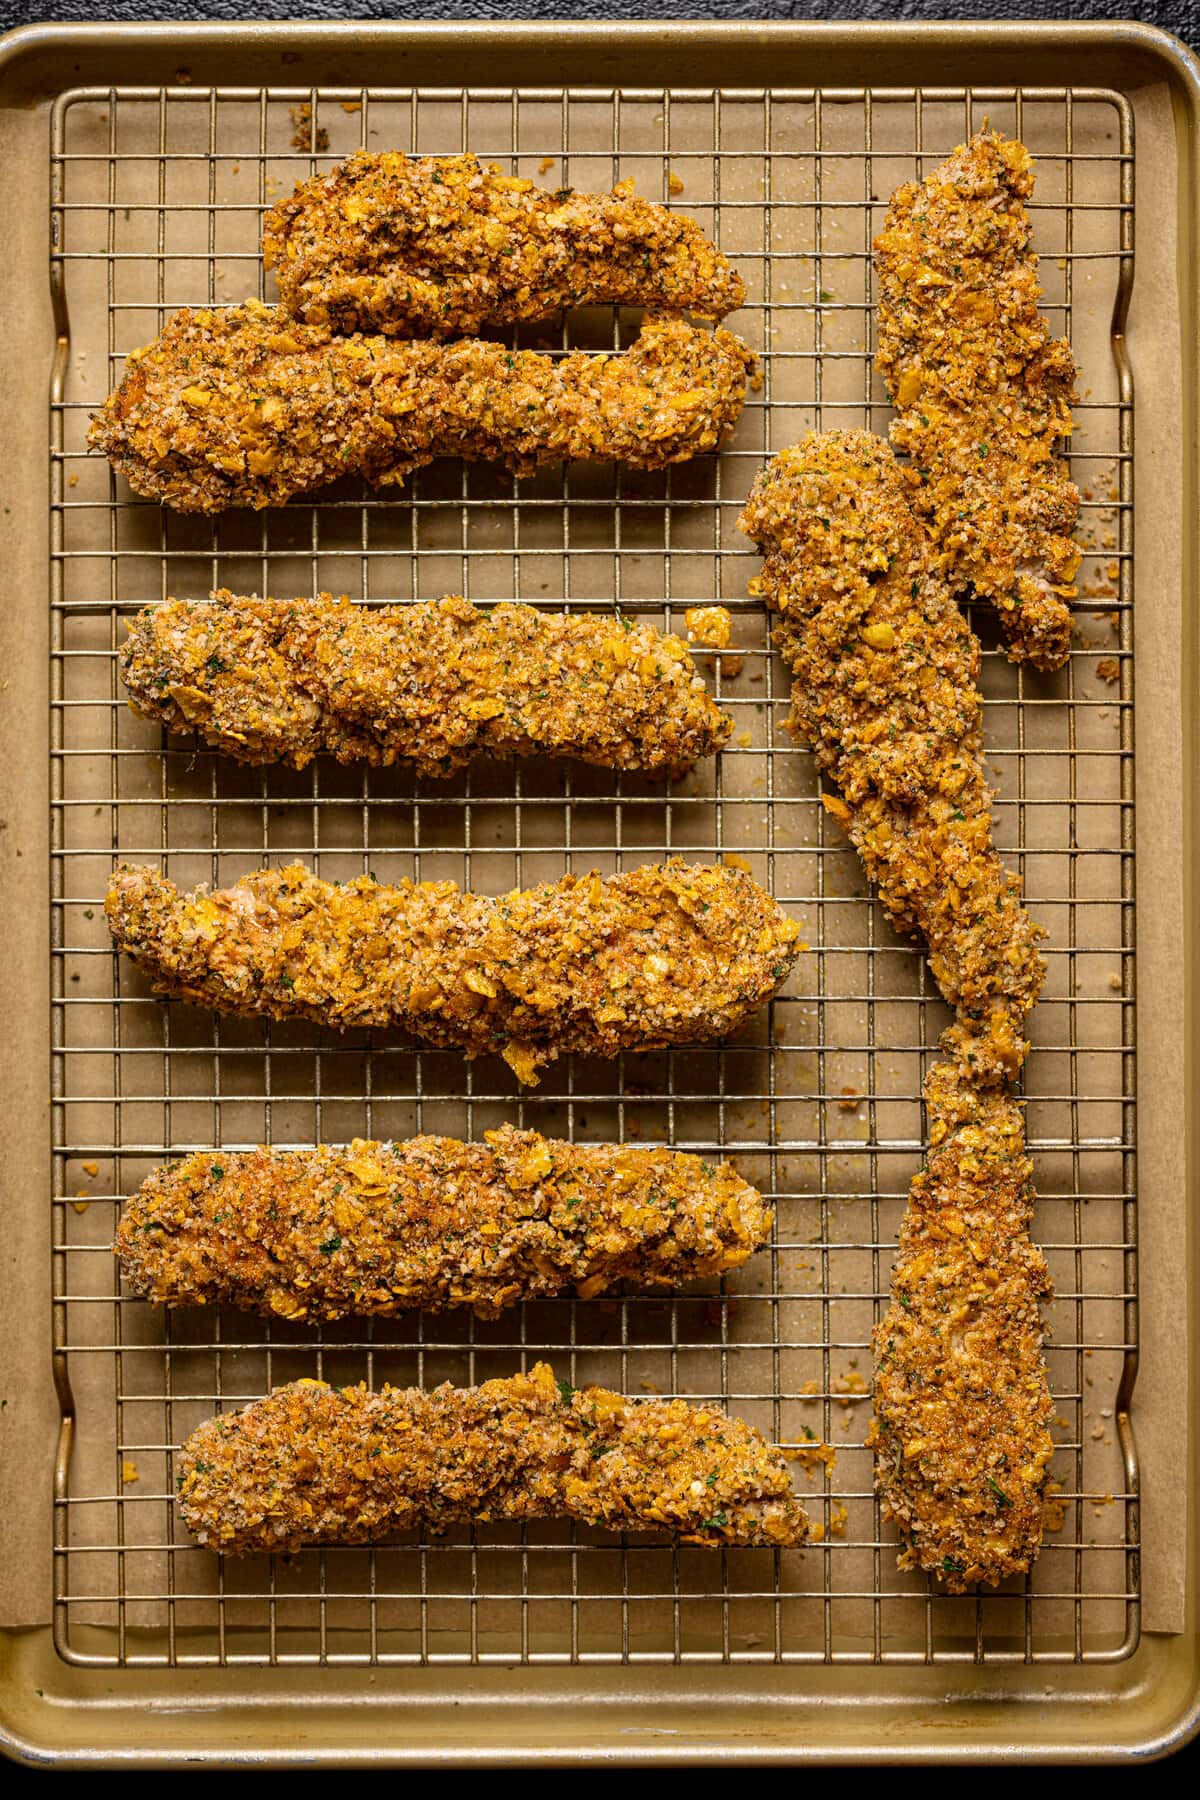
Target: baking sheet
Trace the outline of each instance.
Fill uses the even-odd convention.
[[[1168,1133],[1168,1138],[1164,1139],[1158,1137],[1160,1136],[1155,1136],[1155,1140],[1150,1148],[1150,1155],[1157,1151],[1165,1143],[1169,1143],[1170,1139]],[[1158,486],[1155,489],[1155,497],[1159,497],[1159,495],[1166,495],[1166,491],[1169,491],[1163,486]],[[1155,244],[1160,242],[1165,243],[1169,240],[1165,238],[1160,239],[1155,236]],[[1139,1395],[1139,1417],[1141,1417],[1141,1395]],[[1159,538],[1155,537],[1155,550],[1159,545]],[[1159,1220],[1163,1213],[1155,1213],[1155,1219]],[[1146,612],[1142,612],[1138,615],[1144,619],[1146,616]],[[1166,763],[1160,763],[1159,767],[1166,767]],[[1146,367],[1143,361],[1138,367]],[[1178,1534],[1178,1537],[1180,1537],[1180,1543],[1182,1543],[1182,1534]],[[1168,737],[1168,733],[1164,733],[1164,738]],[[1152,598],[1149,605],[1153,605],[1153,600]],[[1144,248],[1142,248],[1142,256],[1144,256]],[[1161,164],[1155,164],[1155,167],[1159,167]],[[1155,589],[1155,592],[1159,592],[1159,589]],[[1164,749],[1166,749],[1166,745],[1164,745]],[[45,1591],[45,1589],[41,1589],[41,1591]]]

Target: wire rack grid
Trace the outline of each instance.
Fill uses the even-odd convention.
[[[1133,120],[1119,95],[1095,90],[205,89],[78,88],[56,107],[51,154],[51,276],[60,331],[51,413],[54,1335],[65,1422],[56,1479],[55,1633],[61,1656],[90,1665],[553,1662],[1081,1662],[1128,1656],[1138,1635],[1137,1468],[1124,1420],[1136,1359],[1133,1064],[1132,392],[1118,331],[1133,272]],[[871,1489],[869,1328],[881,1309],[904,1195],[922,1154],[921,1077],[945,1018],[919,948],[894,939],[867,893],[854,853],[827,826],[811,757],[786,732],[787,682],[746,584],[757,565],[735,519],[763,457],[813,427],[888,424],[873,366],[871,244],[892,189],[928,169],[984,119],[1022,136],[1039,159],[1034,221],[1049,314],[1086,368],[1074,453],[1087,554],[1071,668],[1053,679],[1013,669],[980,616],[998,838],[1049,930],[1049,976],[1025,1083],[1041,1233],[1058,1289],[1050,1352],[1061,1512],[1034,1573],[996,1593],[953,1599],[898,1568]],[[655,475],[573,466],[518,483],[493,467],[435,463],[387,500],[350,484],[276,512],[195,521],[135,501],[83,444],[89,412],[174,307],[265,293],[257,242],[263,207],[358,144],[442,153],[468,148],[546,183],[598,189],[625,175],[708,224],[748,280],[737,328],[762,352],[766,378],[725,453]],[[739,856],[805,924],[810,946],[783,992],[734,1043],[604,1062],[568,1058],[532,1093],[518,1093],[507,1069],[370,1036],[223,1019],[157,1001],[109,949],[101,902],[113,858],[158,862],[181,883],[230,881],[260,863],[303,859],[327,876],[446,877],[492,892],[577,869],[627,866],[666,855]],[[314,1329],[195,1310],[164,1316],[122,1295],[110,1249],[118,1206],[156,1162],[185,1150],[445,1132],[470,1138],[507,1118],[568,1138],[654,1141],[730,1155],[777,1207],[771,1247],[717,1287],[672,1298],[538,1302],[485,1326],[453,1315]],[[244,771],[130,716],[115,665],[125,618],[147,602],[221,587],[264,593],[346,592],[368,604],[456,592],[565,608],[617,608],[679,630],[690,604],[729,606],[735,643],[710,666],[736,731],[724,757],[671,787],[566,765],[482,766],[440,785],[386,770]],[[544,1357],[572,1381],[719,1399],[787,1446],[833,1445],[833,1467],[800,1458],[817,1541],[804,1552],[706,1551],[624,1539],[556,1523],[229,1565],[191,1546],[174,1510],[175,1448],[200,1419],[300,1375],[376,1383],[476,1382]],[[513,339],[556,349],[627,342],[637,320],[595,309]]]

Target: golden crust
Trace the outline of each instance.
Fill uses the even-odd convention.
[[[842,797],[824,800],[858,849],[896,928],[925,939],[937,985],[958,1016],[952,1041],[965,1066],[984,1081],[1015,1075],[1027,1049],[1020,1027],[1039,994],[1046,967],[1035,946],[1042,934],[1021,904],[1021,880],[1001,865],[991,840],[991,794],[982,772],[982,704],[977,685],[979,647],[953,601],[909,504],[908,488],[888,447],[865,431],[811,436],[777,456],[759,476],[740,522],[764,553],[763,575],[752,587],[781,618],[774,637],[793,672],[791,724],[812,746],[821,770],[838,784]]]
[[[499,1052],[522,1081],[536,1085],[538,1069],[569,1050],[600,1055],[722,1038],[736,1029],[784,981],[798,952],[798,927],[747,874],[727,866],[692,866],[675,860],[611,876],[575,876],[496,898],[461,892],[453,882],[381,885],[367,875],[342,884],[322,881],[299,865],[250,874],[229,890],[184,894],[152,868],[117,868],[105,904],[112,938],[153,980],[157,991],[225,1011],[278,1018],[302,1016],[339,1030],[376,1026],[401,1030],[468,1055]]]
[[[211,747],[249,764],[284,762],[301,769],[321,751],[343,762],[410,763],[425,777],[446,777],[478,756],[568,755],[599,766],[678,775],[725,744],[733,723],[711,700],[682,640],[615,615],[555,615],[504,602],[484,614],[456,595],[431,603],[370,608],[326,595],[291,601],[259,600],[219,591],[207,602],[169,602],[138,613],[122,651],[122,676],[134,710],[176,732],[196,731]]]
[[[263,243],[264,264],[275,270],[282,304],[292,315],[343,333],[364,330],[404,336],[445,336],[475,333],[481,326],[539,319],[574,306],[597,304],[634,305],[719,319],[745,299],[742,281],[692,218],[634,195],[631,180],[604,194],[542,190],[470,155],[411,159],[401,152],[358,152],[342,164],[307,181],[265,215]]]
[[[751,494],[742,525],[766,551],[760,590],[782,619],[774,636],[794,672],[792,720],[844,796],[825,803],[846,827],[896,924],[925,937],[938,986],[959,1015],[925,1087],[931,1156],[912,1184],[892,1282],[892,1304],[876,1332],[875,1417],[870,1434],[883,1510],[906,1538],[902,1564],[938,1573],[954,1592],[1030,1567],[1042,1540],[1042,1494],[1053,1445],[1039,1300],[1050,1292],[1045,1263],[1028,1239],[1032,1202],[1021,1112],[1004,1085],[1026,1053],[1019,1026],[1037,998],[1044,972],[1017,878],[1002,868],[991,841],[990,794],[983,779],[978,646],[949,595],[890,449],[866,432],[817,434],[773,460]]]
[[[1006,1091],[981,1089],[953,1061],[937,1063],[924,1085],[931,1148],[928,1165],[913,1181],[892,1277],[892,1303],[875,1332],[875,1415],[870,1434],[884,1515],[896,1523],[906,1542],[901,1564],[937,1573],[953,1593],[1027,1569],[1037,1556],[1043,1536],[1043,1493],[1053,1448],[1050,1430],[1054,1409],[1048,1386],[1039,1302],[1052,1292],[1045,1260],[1029,1239],[1033,1200],[1021,1109]]]
[[[615,1531],[663,1531],[687,1543],[780,1546],[803,1544],[809,1521],[792,1491],[786,1460],[753,1427],[712,1407],[654,1398],[631,1400],[602,1388],[571,1389],[541,1363],[528,1373],[466,1389],[335,1388],[301,1381],[201,1425],[181,1448],[178,1487],[183,1519],[200,1544],[228,1553],[294,1552],[310,1546],[368,1544],[417,1527],[433,1533],[476,1522],[563,1517]]]
[[[903,186],[893,197],[874,251],[879,284],[877,362],[899,414],[891,430],[893,445],[908,454],[912,497],[956,586],[969,586],[996,606],[1011,658],[1046,670],[1060,667],[1069,654],[1070,608],[1080,551],[1073,536],[1080,498],[1056,449],[1071,433],[1075,365],[1066,340],[1052,340],[1042,313],[1027,207],[1034,185],[1031,157],[1022,144],[984,131],[959,148],[923,183]]]
[[[717,449],[737,422],[756,364],[748,347],[725,329],[706,330],[676,318],[648,318],[634,347],[620,354],[573,353],[557,358],[474,338],[445,343],[336,336],[323,327],[300,324],[274,309],[251,300],[236,308],[177,311],[153,344],[130,355],[122,382],[92,421],[88,446],[105,454],[136,492],[184,512],[216,513],[233,506],[274,507],[350,474],[377,485],[395,485],[438,455],[500,461],[522,475],[547,462],[612,460],[651,470]]]
[[[558,1142],[505,1124],[477,1144],[426,1135],[400,1144],[356,1140],[344,1148],[199,1152],[153,1172],[122,1211],[115,1247],[124,1279],[136,1295],[166,1306],[229,1305],[268,1316],[320,1320],[468,1306],[487,1319],[520,1301],[566,1293],[589,1299],[624,1281],[650,1291],[718,1275],[744,1262],[769,1234],[772,1211],[730,1165],[656,1147]]]

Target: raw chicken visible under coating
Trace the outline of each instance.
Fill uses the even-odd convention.
[[[602,1055],[717,1039],[732,1033],[784,981],[799,950],[798,927],[749,875],[728,866],[694,866],[677,860],[611,876],[575,875],[496,898],[462,891],[452,882],[379,884],[367,875],[341,884],[321,880],[300,866],[255,872],[225,891],[184,894],[154,869],[121,867],[113,875],[105,907],[113,940],[152,978],[157,991],[229,1013],[309,1018],[334,1029],[384,1026],[472,1056],[499,1052],[521,1081],[536,1085],[539,1068],[569,1051]]]
[[[1041,297],[1026,205],[1033,191],[1032,159],[1022,144],[984,131],[962,146],[923,183],[904,186],[894,195],[874,252],[879,281],[878,364],[900,416],[890,430],[893,444],[909,454],[913,497],[956,587],[969,585],[996,606],[1011,658],[1047,670],[1060,667],[1069,655],[1071,585],[1082,554],[1073,537],[1080,498],[1056,449],[1070,434],[1075,365],[1067,340],[1052,339],[1038,303]]]
[[[808,1518],[792,1491],[786,1460],[754,1428],[714,1407],[656,1398],[632,1400],[598,1387],[573,1390],[542,1363],[529,1372],[466,1389],[341,1388],[303,1381],[280,1388],[236,1413],[214,1417],[195,1430],[180,1451],[179,1500],[187,1526],[201,1544],[227,1553],[294,1552],[314,1545],[365,1545],[417,1527],[433,1533],[476,1522],[564,1517],[614,1531],[658,1531],[701,1545],[799,1546],[807,1538]]]
[[[222,590],[200,603],[172,601],[137,614],[122,652],[122,673],[134,710],[176,732],[196,731],[212,747],[246,763],[285,762],[302,769],[319,751],[333,753],[341,762],[412,763],[423,776],[447,777],[477,756],[568,755],[599,766],[679,775],[724,744],[733,724],[710,697],[683,641],[613,615],[553,615],[505,602],[484,614],[457,596],[423,604],[370,608],[322,594],[314,600],[279,601],[237,597]]]
[[[992,842],[991,795],[982,774],[982,702],[976,685],[979,647],[951,597],[909,503],[907,486],[888,447],[865,431],[811,436],[777,456],[759,476],[740,523],[764,553],[763,576],[752,586],[781,617],[774,638],[793,671],[791,726],[812,745],[819,767],[842,791],[824,801],[857,848],[895,926],[925,939],[937,985],[958,1016],[950,1036],[956,1052],[981,1081],[1012,1077],[1026,1054],[1021,1024],[1037,998],[1045,972],[1035,944],[1043,934],[1022,906],[1020,878],[1002,867]]]
[[[135,1295],[169,1306],[221,1304],[292,1319],[320,1320],[468,1306],[485,1319],[522,1300],[571,1293],[587,1300],[624,1281],[650,1291],[720,1274],[744,1262],[769,1234],[772,1211],[729,1164],[653,1147],[558,1142],[505,1124],[477,1144],[426,1135],[403,1143],[355,1142],[305,1151],[201,1152],[153,1172],[122,1212],[115,1242],[123,1276]]]
[[[1043,1536],[1043,1493],[1053,1449],[1049,1428],[1055,1411],[1047,1383],[1039,1302],[1052,1292],[1044,1259],[1028,1238],[1033,1202],[1021,1109],[1006,1090],[981,1089],[951,1060],[935,1064],[924,1086],[931,1150],[927,1167],[913,1181],[892,1279],[892,1302],[875,1332],[875,1416],[870,1435],[884,1514],[895,1522],[907,1543],[900,1563],[938,1573],[954,1593],[1028,1568],[1037,1555]]]
[[[744,284],[693,219],[635,195],[631,179],[604,195],[539,189],[469,155],[411,159],[401,152],[358,152],[345,163],[305,182],[266,215],[263,242],[264,264],[275,269],[282,303],[294,316],[344,332],[364,330],[396,335],[441,336],[473,333],[483,325],[535,320],[574,306],[600,303],[642,306],[719,318],[743,303]]]
[[[446,343],[335,336],[327,328],[298,324],[277,310],[249,300],[238,308],[178,311],[152,345],[130,355],[122,382],[95,417],[88,437],[137,493],[184,512],[216,513],[231,507],[275,507],[348,475],[393,486],[438,456],[500,461],[519,474],[565,459],[615,461],[653,470],[717,448],[739,418],[755,359],[743,343],[725,329],[707,330],[678,319],[647,319],[636,343],[622,354],[572,353],[559,358],[472,338]]]

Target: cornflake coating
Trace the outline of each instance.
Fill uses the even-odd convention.
[[[895,1522],[907,1544],[900,1563],[939,1574],[953,1593],[1030,1568],[1042,1543],[1044,1492],[1053,1446],[1050,1431],[1054,1409],[1048,1386],[1039,1302],[1052,1294],[1046,1263],[1029,1238],[1033,1201],[1021,1110],[1006,1090],[981,1089],[952,1061],[941,1061],[931,1071],[925,1089],[931,1151],[927,1166],[913,1181],[893,1274],[891,1305],[875,1332],[875,1414],[870,1434],[884,1515]]]
[[[724,329],[709,331],[675,318],[648,318],[635,345],[620,354],[573,353],[557,358],[473,338],[446,343],[337,336],[324,327],[302,325],[254,300],[233,308],[177,311],[152,345],[129,356],[123,381],[92,421],[88,447],[103,452],[136,493],[186,512],[216,513],[235,506],[273,507],[351,474],[376,485],[395,485],[438,456],[500,461],[520,475],[560,460],[612,460],[651,470],[718,448],[740,415],[756,359],[743,343]]]
[[[504,1124],[479,1144],[426,1135],[400,1144],[354,1140],[348,1147],[198,1153],[152,1173],[122,1212],[115,1246],[125,1280],[137,1296],[168,1306],[223,1304],[270,1316],[317,1320],[468,1306],[485,1319],[520,1301],[567,1293],[588,1300],[625,1280],[650,1291],[720,1274],[744,1262],[768,1236],[773,1212],[731,1166],[660,1148],[559,1142]]]
[[[1044,934],[1021,905],[1021,879],[1001,865],[992,842],[991,799],[982,771],[982,702],[977,686],[979,647],[951,596],[909,502],[907,485],[889,448],[865,431],[811,435],[770,462],[755,484],[740,524],[765,555],[762,576],[752,587],[781,618],[773,637],[793,671],[791,727],[813,747],[819,767],[842,791],[824,801],[857,848],[895,927],[925,940],[937,985],[958,1016],[949,1038],[956,1053],[980,1081],[1012,1077],[1028,1049],[1020,1030],[1041,989],[1046,967],[1035,946]]]
[[[263,262],[276,273],[282,305],[294,316],[335,330],[436,337],[476,332],[483,325],[535,320],[572,307],[597,303],[642,306],[718,319],[744,302],[743,282],[693,219],[635,195],[631,179],[604,195],[540,189],[470,155],[411,159],[401,152],[358,152],[341,165],[306,182],[265,216]]]
[[[1032,159],[1023,144],[983,131],[959,148],[923,183],[905,185],[894,195],[874,251],[879,284],[877,363],[900,415],[891,428],[892,444],[909,455],[912,495],[956,588],[969,586],[996,606],[1010,657],[1048,671],[1060,667],[1069,655],[1071,585],[1082,555],[1073,537],[1080,498],[1056,449],[1071,434],[1075,365],[1067,340],[1052,338],[1042,313],[1027,205],[1034,188]]]
[[[786,1546],[804,1543],[809,1521],[792,1491],[786,1461],[755,1428],[712,1407],[654,1398],[632,1400],[599,1387],[573,1390],[542,1363],[528,1373],[466,1389],[335,1388],[303,1380],[201,1425],[181,1448],[178,1487],[183,1519],[200,1544],[228,1553],[294,1552],[310,1546],[368,1544],[417,1527],[434,1534],[475,1522],[563,1517],[615,1531],[660,1531],[692,1544]]]
[[[412,763],[422,776],[447,777],[477,756],[568,755],[599,766],[678,775],[725,744],[733,723],[711,700],[682,640],[617,616],[553,615],[505,602],[484,613],[455,595],[437,602],[372,608],[322,594],[314,600],[258,600],[220,591],[207,602],[170,602],[138,613],[122,652],[122,675],[134,710],[176,732],[197,731],[208,745],[243,762],[305,765],[323,751],[343,762]]]
[[[105,908],[114,943],[152,978],[156,991],[227,1012],[310,1019],[335,1029],[385,1026],[473,1056],[497,1051],[523,1083],[536,1084],[540,1068],[569,1050],[601,1055],[718,1039],[733,1032],[784,981],[799,950],[798,927],[748,875],[725,865],[695,866],[674,860],[608,877],[566,875],[555,883],[493,897],[461,891],[453,882],[379,884],[367,875],[342,884],[322,881],[299,865],[252,873],[227,890],[184,894],[154,869],[119,867],[112,878]]]

